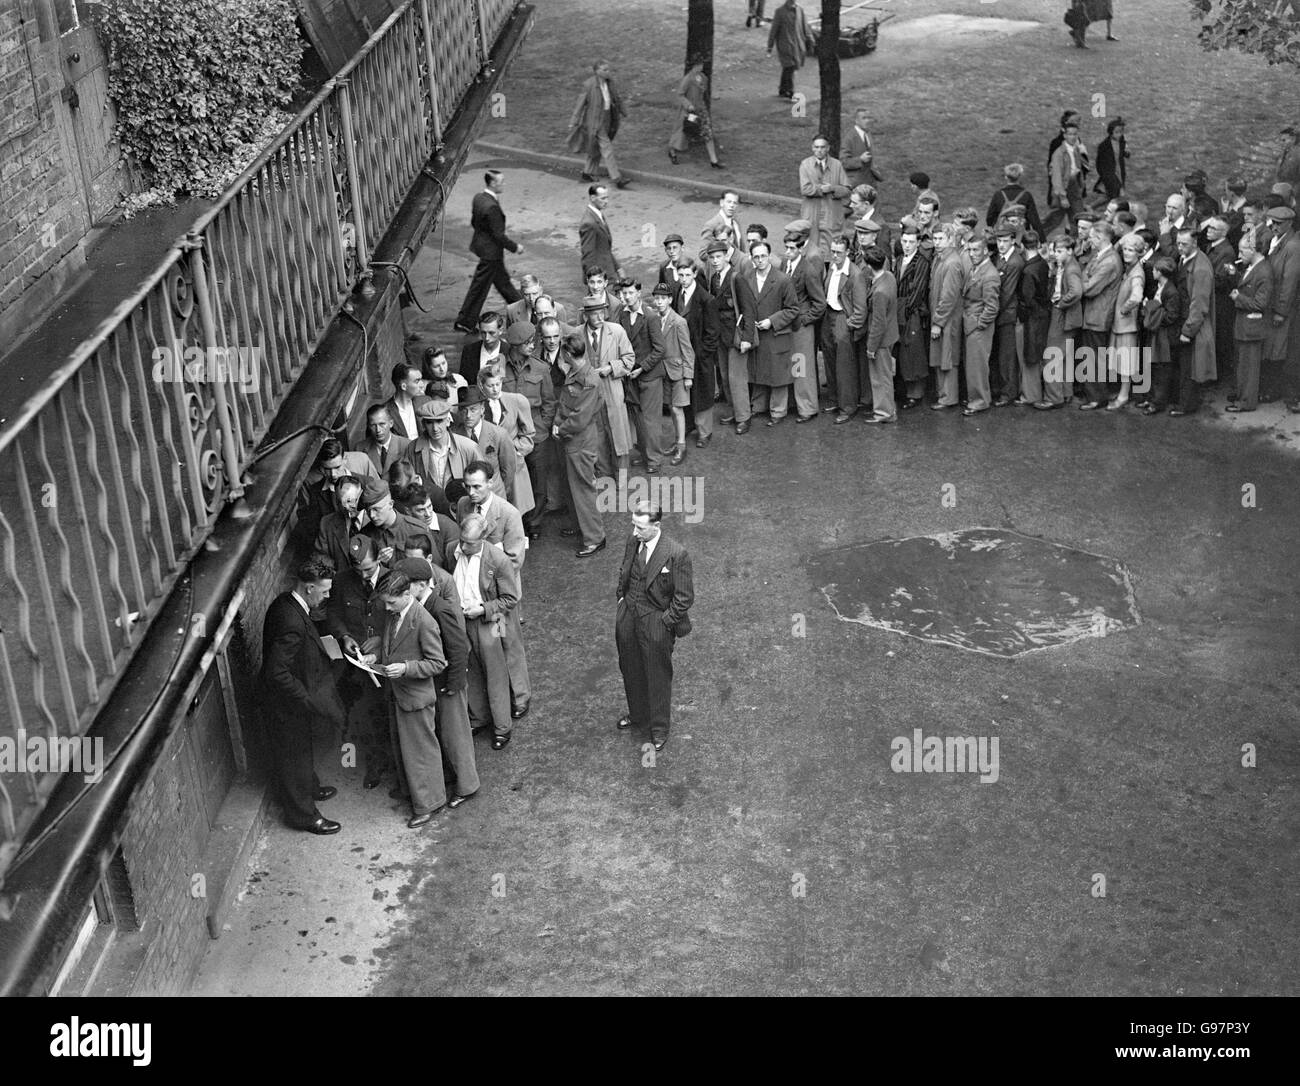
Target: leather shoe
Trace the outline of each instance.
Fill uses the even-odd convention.
[[[766,424],[769,427],[773,427],[781,423],[785,416],[775,418],[769,417]]]
[[[333,786],[323,786],[317,789],[314,797],[315,801],[319,802],[328,800],[334,797],[337,793],[337,788]]]
[[[608,541],[603,539],[598,543],[583,547],[575,552],[575,556],[581,558],[590,557],[606,547]]]
[[[646,465],[645,470],[646,474],[655,474],[659,473],[659,467],[656,463],[655,465]]]
[[[696,441],[696,447],[701,449],[707,447],[712,438],[712,433],[699,436]]]
[[[811,415],[797,415],[795,420],[796,424],[806,423],[814,420],[818,415],[813,414]]]
[[[652,737],[652,741],[655,751],[661,751],[664,747],[666,745],[667,737]]]
[[[1080,404],[1078,409],[1082,411],[1095,410],[1105,406],[1096,401],[1089,401],[1082,404]]]
[[[455,809],[464,804],[474,797],[478,792],[474,792],[466,795],[453,795],[448,801],[446,805],[448,809]]]
[[[517,720],[521,719],[527,715],[530,707],[530,703],[526,703],[522,706],[520,706],[513,708],[511,713],[512,719]]]
[[[1174,408],[1168,411],[1169,417],[1182,417],[1192,413],[1187,411]]]
[[[973,408],[967,407],[963,409],[963,416],[969,417],[990,410],[987,406],[983,408]]]
[[[837,425],[844,424],[850,421],[852,415],[844,413],[836,414],[836,416],[833,423]]]
[[[580,176],[583,181],[591,182],[595,182],[596,178],[594,175],[584,172]]]
[[[674,466],[681,464],[686,456],[686,447],[683,443],[674,447],[674,451],[670,459],[670,464]]]
[[[501,734],[494,734],[491,741],[491,746],[493,750],[498,751],[504,749],[511,741],[511,734],[499,735]]]
[[[531,540],[535,540],[541,537],[542,533],[539,527],[529,527],[526,531],[527,538]]]
[[[617,722],[617,727],[620,729],[625,729],[630,728],[633,724],[633,722],[629,716],[626,715],[619,718]]]
[[[869,424],[883,424],[892,423],[896,421],[895,417],[873,415],[866,418],[865,422]]]
[[[625,177],[620,177],[615,183],[616,187],[620,189],[626,188],[630,183],[629,179]]]
[[[736,420],[734,413],[728,415],[720,420],[723,425],[734,423]]]
[[[566,527],[560,529],[560,535],[564,537],[575,537],[577,534],[577,529]]]
[[[930,409],[934,411],[948,410],[949,409],[958,407],[960,405],[955,403],[951,404],[935,403],[930,405]]]
[[[1012,402],[1008,397],[999,397],[993,401],[993,407],[1000,407],[1009,406]]]
[[[377,770],[372,772],[368,769],[363,782],[363,787],[367,790],[375,789],[382,782],[382,776]]]
[[[670,148],[668,152],[669,157],[671,162],[675,165],[679,164],[679,159],[676,151]]]
[[[418,828],[427,824],[432,821],[435,816],[447,807],[445,803],[444,805],[432,811],[427,812],[423,814],[413,816],[407,823],[408,828]]]
[[[736,431],[737,435],[744,435],[749,431],[751,424],[749,420],[738,423],[736,427]]]
[[[338,822],[322,817],[317,818],[311,823],[300,828],[306,831],[319,835],[331,835],[339,832],[342,825]]]
[[[470,335],[475,334],[475,329],[466,323],[458,320],[453,325],[454,329]]]

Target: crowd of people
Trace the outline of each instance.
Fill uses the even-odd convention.
[[[454,326],[469,335],[451,360],[445,347],[422,343],[391,372],[392,397],[367,409],[367,438],[354,451],[329,438],[299,495],[295,533],[305,554],[295,587],[267,613],[264,679],[290,704],[357,736],[369,789],[394,774],[393,795],[409,799],[415,828],[478,791],[472,731],[490,727],[492,749],[504,750],[532,700],[523,636],[522,583],[528,548],[554,513],[583,560],[607,546],[597,492],[638,466],[649,476],[686,460],[688,437],[707,450],[719,425],[744,436],[760,415],[773,428],[785,419],[888,424],[921,405],[971,416],[1010,405],[1190,415],[1205,383],[1227,381],[1231,413],[1283,396],[1300,413],[1300,237],[1295,230],[1295,192],[1285,181],[1260,194],[1229,178],[1216,198],[1203,171],[1189,173],[1157,217],[1128,193],[1125,123],[1115,117],[1097,149],[1096,183],[1076,112],[1066,111],[1048,151],[1046,198],[1042,215],[1020,163],[1008,164],[987,208],[945,208],[930,176],[912,174],[913,207],[887,222],[873,182],[880,180],[866,110],[857,110],[840,159],[820,134],[797,169],[802,214],[774,233],[759,221],[741,225],[739,195],[729,191],[695,232],[667,234],[653,281],[630,277],[616,255],[607,186],[594,177],[619,99],[601,91],[599,71],[578,102],[596,148],[578,233],[585,296],[571,307],[558,301],[535,272],[512,278],[504,254],[524,251],[506,232],[502,171],[488,170],[471,212],[477,266]],[[672,644],[686,631],[693,592],[689,556],[658,530],[662,510],[642,502],[619,571],[618,647],[630,709],[618,725],[648,725],[656,749],[667,740]],[[310,737],[273,708],[288,821],[319,834],[338,830],[314,805],[334,793],[311,774]],[[329,655],[346,661],[337,688],[321,679]],[[493,286],[504,306],[484,309]]]

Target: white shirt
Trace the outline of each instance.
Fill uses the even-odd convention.
[[[454,574],[454,578],[461,602],[463,611],[468,612],[483,606],[483,602],[479,587],[479,578],[482,550],[472,556],[465,554],[457,545],[457,562]]]
[[[755,280],[757,287],[757,292],[761,293],[764,287],[768,273],[757,273],[756,271]]]
[[[599,220],[603,221],[603,213],[597,208],[590,204],[589,203],[588,209],[594,213]]]
[[[291,593],[296,601],[297,601],[307,615],[310,616],[310,609],[304,599],[294,590]]]
[[[685,286],[681,288],[681,310],[683,311],[687,309],[694,292],[695,286],[695,279],[692,277]]]
[[[490,196],[495,200],[499,200],[498,194],[490,188],[486,188],[482,191]]]
[[[611,109],[611,98],[607,80],[600,80],[599,82],[602,94],[604,109],[608,110]]]
[[[847,258],[844,266],[832,266],[831,274],[827,284],[826,293],[828,306],[838,312],[843,312],[843,306],[838,300],[840,296],[841,279],[847,278]]]
[[[481,343],[480,348],[480,369],[484,366],[500,357],[501,353],[501,340],[498,340],[496,344],[489,350],[486,345]]]

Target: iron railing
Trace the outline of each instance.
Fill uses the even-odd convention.
[[[219,513],[243,495],[242,475],[288,393],[342,306],[474,81],[518,0],[406,0],[191,230],[142,286],[101,325],[0,431],[0,745],[14,752],[76,738],[90,725],[187,562],[205,542]],[[19,765],[0,759],[0,873],[60,774],[22,757]]]

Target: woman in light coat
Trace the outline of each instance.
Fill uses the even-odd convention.
[[[1119,247],[1124,266],[1119,290],[1116,296],[1110,341],[1111,357],[1120,378],[1120,392],[1107,403],[1107,410],[1119,410],[1129,402],[1132,378],[1141,375],[1141,325],[1142,307],[1145,291],[1145,270],[1140,261],[1146,250],[1146,242],[1137,234],[1129,234],[1121,240]]]

